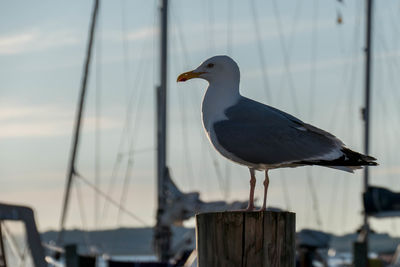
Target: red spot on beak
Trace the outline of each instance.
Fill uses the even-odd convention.
[[[206,73],[204,72],[200,72],[188,71],[190,72],[183,73],[178,76],[177,81],[178,82],[184,82],[190,79],[197,78],[199,78],[201,74]]]

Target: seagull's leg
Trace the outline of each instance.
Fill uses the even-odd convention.
[[[246,211],[253,211],[254,209],[254,191],[256,183],[255,170],[251,168],[249,168],[251,177],[250,180],[250,191],[248,207],[247,206]]]
[[[265,179],[263,185],[264,183],[264,196],[263,205],[260,211],[266,211],[266,204],[267,194],[269,183],[268,169],[266,169],[265,172]]]

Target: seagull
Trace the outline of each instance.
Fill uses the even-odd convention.
[[[209,58],[194,70],[180,74],[176,82],[183,82],[195,78],[205,79],[209,84],[202,102],[202,121],[205,132],[212,145],[221,155],[234,162],[248,167],[250,171],[250,191],[247,211],[255,210],[254,201],[254,191],[256,182],[255,171],[265,171],[263,204],[261,210],[265,212],[269,180],[268,171],[276,168],[317,165],[341,170],[353,173],[354,169],[360,169],[364,166],[377,166],[375,158],[351,150],[345,146],[343,142],[330,133],[308,124],[289,114],[275,108],[242,96],[239,91],[240,73],[237,63],[230,57],[222,55]]]

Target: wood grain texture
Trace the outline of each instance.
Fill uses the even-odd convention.
[[[196,215],[196,233],[198,260],[198,267],[236,267],[251,267],[255,266],[266,267],[291,267],[295,266],[295,214],[288,212],[227,212],[205,213]]]

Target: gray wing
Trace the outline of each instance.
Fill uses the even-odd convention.
[[[304,123],[300,120],[288,114],[271,107],[243,97],[236,105],[228,109],[226,113],[228,120],[219,121],[213,125],[216,137],[220,145],[226,150],[244,161],[256,164],[272,164],[293,163],[308,160],[316,160],[323,159],[324,155],[331,154],[337,150],[338,158],[341,154],[340,150],[342,143],[332,135],[317,128]]]

